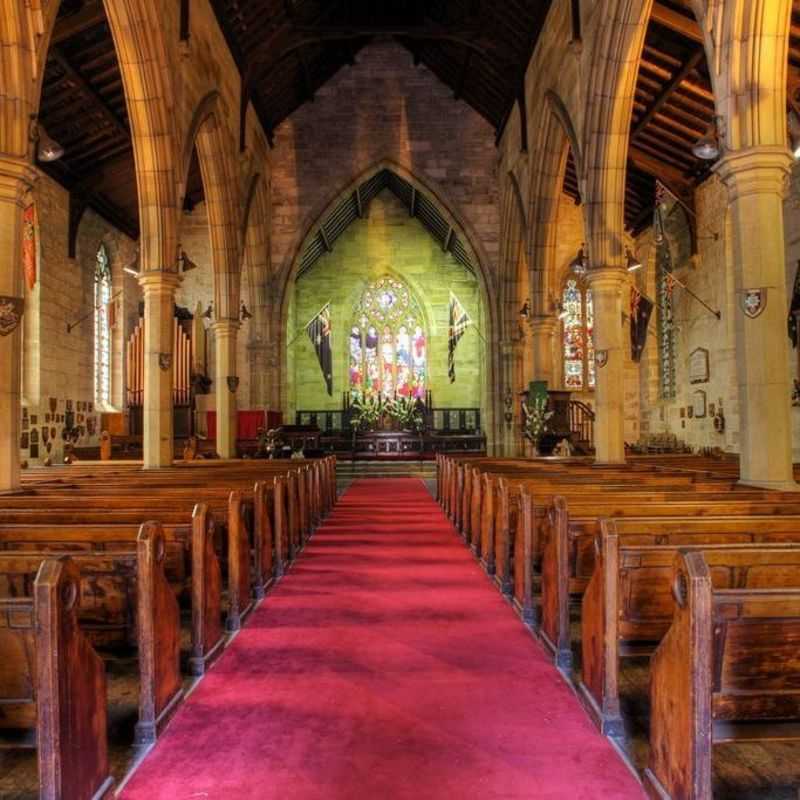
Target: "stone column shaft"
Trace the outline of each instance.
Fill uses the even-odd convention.
[[[783,204],[786,182],[792,163],[791,155],[783,147],[760,147],[728,154],[716,167],[729,192],[733,238],[735,290],[737,294],[735,328],[741,430],[741,481],[748,484],[776,488],[796,488],[792,467],[791,385],[787,329],[788,298],[786,285]],[[745,290],[766,289],[765,305],[753,319],[745,314],[742,305]]]
[[[591,287],[594,311],[594,331],[596,359],[595,420],[595,449],[597,463],[625,463],[624,432],[624,342],[622,322],[622,296],[625,283],[625,273],[623,269],[614,267],[599,267],[590,270],[587,277]]]
[[[557,319],[550,317],[538,317],[532,321],[533,378],[537,381],[546,381],[550,389],[556,388],[556,382],[555,365],[553,356],[555,339],[559,326]]]
[[[144,294],[144,339],[145,359],[144,368],[143,451],[144,469],[150,469],[171,466],[173,459],[173,380],[174,338],[174,299],[179,280],[176,274],[154,271],[145,273],[139,278]]]
[[[216,380],[215,385],[217,429],[216,436],[217,452],[221,458],[236,458],[237,416],[237,401],[236,396],[239,380],[237,369],[237,335],[240,324],[238,320],[225,319],[215,322],[212,327],[215,337]]]
[[[14,298],[11,307],[0,303],[0,493],[20,489],[20,469],[19,458],[21,403],[21,333],[20,302],[24,297],[21,266],[22,208],[25,193],[35,181],[35,172],[24,160],[0,159],[0,297]],[[10,332],[3,334],[10,327]]]

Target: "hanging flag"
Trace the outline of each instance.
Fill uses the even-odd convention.
[[[452,292],[450,292],[449,313],[448,367],[449,380],[452,384],[456,381],[455,369],[455,350],[459,341],[472,321],[468,314],[460,302]]]
[[[328,394],[332,395],[333,388],[332,381],[332,359],[331,336],[330,306],[328,302],[323,308],[306,326],[307,333],[315,349],[320,366],[325,380]]]
[[[637,288],[631,287],[631,296],[630,330],[631,336],[631,354],[634,362],[640,362],[642,354],[646,344],[648,328],[654,305],[653,301],[640,293]]]
[[[26,286],[31,292],[35,286],[37,273],[36,254],[36,222],[35,205],[31,204],[23,210],[23,239],[22,248],[23,270]]]
[[[794,347],[798,347],[798,314],[800,314],[800,262],[798,262],[798,268],[796,273],[790,309],[788,317],[788,333]]]

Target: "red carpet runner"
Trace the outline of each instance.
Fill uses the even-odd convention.
[[[374,479],[355,482],[294,566],[176,716],[164,736],[134,776],[122,796],[128,800],[163,798],[290,798],[294,800],[445,800],[531,798],[590,799],[642,798],[643,792],[607,741],[594,730],[573,695],[497,591],[493,589],[421,482],[411,479]]]

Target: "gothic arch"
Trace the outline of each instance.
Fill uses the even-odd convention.
[[[535,179],[532,191],[531,232],[533,311],[537,316],[546,317],[552,315],[551,300],[557,287],[556,274],[556,244],[558,207],[566,168],[568,153],[572,151],[579,182],[582,186],[583,158],[573,123],[566,107],[555,92],[549,90],[546,95],[549,112],[540,133],[537,151],[539,159],[538,169],[534,170]]]
[[[213,90],[201,100],[195,111],[182,149],[181,176],[181,208],[193,150],[196,146],[204,190],[212,252],[214,280],[216,320],[238,319],[241,290],[241,226],[237,223],[238,211],[235,171],[231,161],[233,143],[222,121],[219,92]]]
[[[414,189],[428,196],[435,202],[437,209],[452,228],[461,235],[468,250],[473,256],[483,309],[485,313],[486,366],[482,400],[486,430],[490,451],[499,440],[502,398],[498,385],[499,356],[496,278],[490,272],[488,256],[477,234],[468,222],[455,212],[455,207],[442,188],[420,178],[409,169],[390,159],[382,159],[360,173],[326,203],[321,203],[307,215],[301,228],[305,232],[290,251],[276,276],[280,309],[279,319],[280,349],[280,375],[286,376],[287,356],[286,327],[291,301],[292,291],[300,266],[301,255],[321,224],[345,197],[383,170],[388,170],[412,185]],[[287,388],[284,380],[282,387],[283,406],[288,404]]]

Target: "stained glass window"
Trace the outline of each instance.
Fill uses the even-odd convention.
[[[397,395],[405,397],[424,398],[427,373],[427,343],[422,315],[418,306],[405,284],[393,278],[383,277],[366,288],[356,311],[350,339],[350,385],[352,395],[381,395],[388,398]]]
[[[109,258],[105,247],[102,243],[96,255],[95,274],[94,278],[95,286],[95,401],[101,408],[110,405],[111,397],[111,321],[109,317],[112,292],[111,274]]]
[[[593,327],[594,322],[593,303],[591,291],[583,288],[574,278],[566,282],[562,298],[563,310],[563,348],[564,382],[565,388],[576,391],[581,391],[587,388],[592,389],[595,385],[595,373]]]

